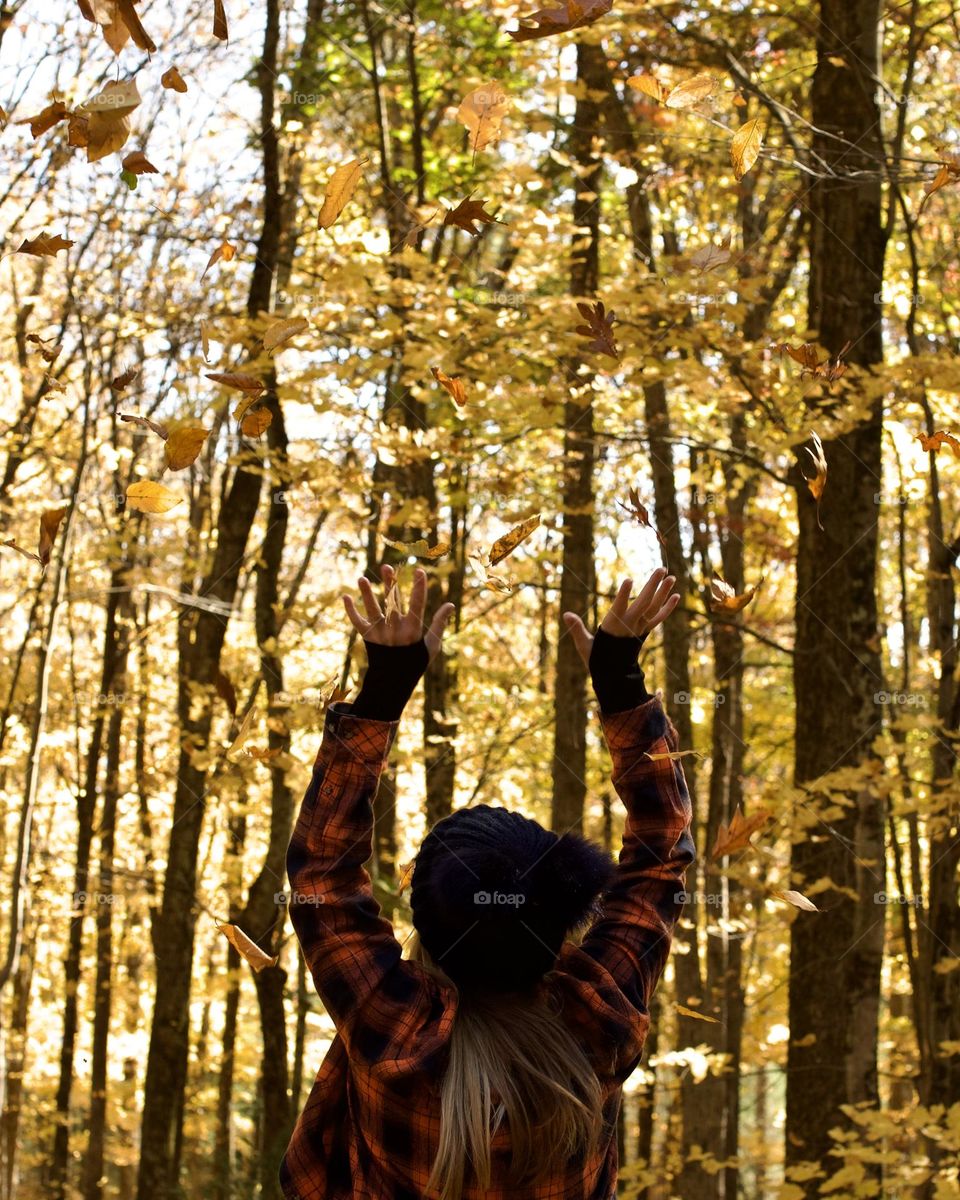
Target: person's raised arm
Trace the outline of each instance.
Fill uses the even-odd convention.
[[[616,879],[603,897],[603,913],[583,940],[580,949],[605,967],[638,1014],[638,1038],[623,1045],[619,1063],[625,1076],[635,1067],[648,1023],[649,1003],[666,964],[676,922],[683,910],[685,871],[695,858],[691,805],[681,762],[668,756],[679,750],[677,732],[664,711],[660,699],[649,695],[636,659],[645,637],[673,612],[680,598],[671,590],[675,579],[659,569],[650,577],[635,601],[630,601],[631,580],[625,580],[594,638],[574,613],[563,616],[590,671],[600,707],[602,729],[612,758],[614,787],[626,807],[626,823]]]
[[[364,639],[370,663],[356,702],[332,704],[325,718],[323,738],[287,854],[286,865],[291,887],[291,919],[321,998],[341,1031],[402,958],[391,924],[381,916],[364,865],[372,853],[372,802],[404,707],[429,661],[439,650],[443,631],[454,605],[442,604],[425,632],[426,573],[420,568],[415,574],[408,608],[404,608],[393,567],[381,568],[386,600],[382,609],[367,578],[358,583],[365,616],[348,595],[343,601],[351,622]]]

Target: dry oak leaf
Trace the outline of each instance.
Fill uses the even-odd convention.
[[[954,454],[960,457],[960,439],[946,431],[938,431],[929,436],[922,433],[917,435],[924,451],[937,453],[945,443],[951,448]]]
[[[470,136],[469,143],[474,155],[501,137],[501,124],[510,104],[505,91],[499,83],[492,81],[480,86],[464,97],[457,110],[457,118],[467,129]]]
[[[55,509],[44,511],[41,516],[40,523],[39,549],[38,558],[42,566],[46,566],[50,560],[52,550],[58,530],[63,519],[69,510],[69,505]]]
[[[734,169],[735,179],[740,180],[748,173],[757,160],[763,143],[763,132],[761,119],[757,118],[745,123],[738,129],[731,141],[731,158]]]
[[[412,881],[413,874],[416,864],[416,857],[399,868],[398,877],[398,892],[403,893]]]
[[[811,438],[813,442],[813,449],[805,447],[806,451],[811,457],[815,470],[815,474],[812,478],[804,475],[809,489],[815,500],[818,526],[822,531],[823,527],[820,518],[820,506],[825,487],[828,470],[822,443],[816,432],[811,432]]]
[[[137,379],[140,373],[140,367],[132,367],[111,379],[109,386],[112,391],[116,392],[120,392],[124,390]]]
[[[293,317],[280,320],[270,325],[264,334],[262,341],[263,347],[268,352],[275,349],[309,328],[309,321],[302,317]]]
[[[774,890],[773,895],[805,911],[820,912],[819,907],[800,892],[792,889]]]
[[[53,101],[48,105],[37,115],[19,120],[15,124],[29,124],[31,135],[36,139],[58,123],[70,115],[66,104],[61,101]]]
[[[229,262],[236,256],[236,247],[227,241],[225,239],[211,254],[200,278],[201,283],[210,268],[220,261]]]
[[[161,75],[160,81],[163,88],[181,93],[186,93],[188,88],[176,66],[172,66]]]
[[[541,522],[541,515],[538,513],[515,526],[509,531],[496,540],[490,550],[487,560],[488,566],[494,566],[516,550],[537,529]]]
[[[365,157],[352,160],[338,167],[329,178],[318,219],[318,228],[327,229],[334,224],[353,195],[362,177],[363,167],[369,160]]]
[[[761,584],[746,590],[742,595],[737,595],[734,589],[719,577],[714,577],[711,584],[710,610],[714,612],[739,613],[753,600]]]
[[[519,18],[520,26],[517,30],[509,31],[510,38],[515,42],[523,42],[546,37],[576,29],[591,24],[610,11],[613,0],[566,0],[557,7],[540,9],[527,16]]]
[[[460,377],[451,377],[435,366],[430,368],[435,379],[448,393],[458,407],[466,404],[467,396],[465,385]]]
[[[739,806],[728,826],[721,821],[710,858],[717,859],[748,847],[752,847],[751,837],[763,827],[772,815],[769,810],[761,808],[749,817],[744,817],[742,810]]]
[[[126,492],[126,503],[129,508],[149,514],[163,514],[169,511],[181,502],[181,498],[162,485],[150,480],[145,480],[130,485]]]
[[[240,422],[240,430],[246,437],[259,438],[271,424],[273,415],[266,407],[261,406],[245,413]]]
[[[128,139],[130,132],[129,114],[142,102],[134,79],[110,82],[97,94],[80,107],[78,112],[87,119],[87,158],[89,162],[97,161],[122,147]]]
[[[243,959],[258,973],[264,969],[276,966],[279,960],[278,956],[269,956],[235,924],[215,922],[218,930],[224,934]]]
[[[436,560],[448,554],[452,548],[449,542],[439,542],[433,546],[429,546],[425,538],[412,543],[404,543],[384,538],[385,543],[409,556],[430,560]]]
[[[718,1018],[712,1016],[680,1004],[676,1004],[675,1008],[677,1012],[684,1016],[698,1019],[707,1022],[721,1024]]]
[[[119,54],[130,36],[138,48],[148,53],[154,53],[157,47],[144,28],[134,4],[134,0],[94,0],[92,7],[94,14],[94,19],[102,28],[105,40],[115,54]]]
[[[123,169],[135,175],[142,175],[148,173],[159,173],[158,169],[147,159],[144,151],[133,151],[126,155],[122,160],[121,164]]]
[[[24,253],[36,256],[52,256],[72,246],[74,242],[59,235],[49,235],[44,232],[34,238],[25,240],[17,249],[16,253]]]
[[[258,377],[246,374],[229,373],[204,373],[208,379],[234,389],[257,396],[267,389]]]
[[[653,531],[662,545],[666,545],[665,537],[653,526],[647,507],[641,502],[637,488],[630,488],[628,495],[628,504],[617,501],[618,505],[635,518],[638,524]]]
[[[691,255],[690,260],[691,266],[697,269],[700,274],[705,274],[728,262],[731,257],[730,248],[732,236],[728,233],[719,245],[711,243],[702,247]]]
[[[442,222],[443,226],[455,226],[475,236],[480,233],[480,229],[474,226],[474,222],[481,224],[498,223],[496,218],[485,211],[483,201],[468,199],[461,200],[455,209],[447,210]]]
[[[592,304],[578,302],[576,307],[587,324],[576,327],[576,332],[582,336],[592,338],[586,349],[603,354],[616,360],[620,358],[613,331],[613,324],[616,319],[614,312],[606,313],[603,302]]]
[[[173,471],[184,469],[192,465],[197,459],[210,432],[200,424],[186,424],[171,429],[164,446],[164,458],[166,467]]]
[[[168,436],[168,431],[167,427],[148,418],[134,414],[119,414],[121,421],[134,424],[138,427],[148,429],[155,433],[163,439],[166,440]]]

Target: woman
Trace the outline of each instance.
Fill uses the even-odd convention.
[[[316,986],[337,1030],[281,1165],[281,1185],[289,1200],[480,1200],[607,1200],[615,1194],[617,1159],[615,1129],[622,1085],[639,1064],[649,1024],[649,1002],[666,963],[674,927],[683,907],[685,870],[694,859],[690,802],[680,762],[664,756],[678,748],[676,732],[657,697],[648,696],[637,658],[644,638],[677,607],[673,577],[656,570],[632,603],[627,578],[594,637],[572,612],[563,618],[591,675],[626,822],[620,861],[572,831],[558,834],[501,807],[477,804],[438,821],[422,842],[412,876],[411,904],[417,944],[408,960],[374,899],[364,864],[372,854],[372,801],[405,704],[440,644],[453,605],[441,605],[424,634],[426,575],[417,569],[408,608],[383,613],[368,579],[358,581],[364,612],[344,596],[347,615],[367,646],[368,668],[357,700],[328,709],[321,748],[287,855],[292,920]],[[397,584],[393,568],[382,567],[385,595]]]

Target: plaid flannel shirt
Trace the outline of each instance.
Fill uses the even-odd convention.
[[[439,1144],[439,1088],[456,1005],[456,992],[414,961],[404,959],[390,923],[382,917],[364,866],[372,854],[372,800],[399,723],[352,716],[348,704],[328,709],[322,742],[288,851],[292,921],[319,994],[337,1028],[279,1169],[282,1190],[289,1200],[421,1200]],[[543,985],[554,990],[563,1016],[598,1072],[605,1096],[606,1141],[593,1160],[571,1163],[567,1171],[524,1190],[506,1184],[510,1132],[502,1125],[492,1141],[493,1186],[482,1200],[607,1200],[615,1194],[617,1172],[616,1123],[622,1084],[639,1064],[650,1021],[649,1002],[665,966],[675,925],[683,908],[685,872],[695,856],[688,791],[680,761],[647,756],[678,750],[677,733],[656,697],[628,711],[600,717],[613,765],[613,783],[628,812],[617,878],[604,896],[603,911],[579,945],[567,942]],[[480,1193],[468,1184],[463,1200],[480,1200]]]

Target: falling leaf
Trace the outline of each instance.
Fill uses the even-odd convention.
[[[475,154],[500,138],[502,120],[509,108],[509,102],[506,93],[499,83],[492,81],[482,85],[467,95],[460,104],[457,113],[458,120],[465,125],[470,136],[470,148]]]
[[[728,262],[731,257],[730,251],[731,237],[728,233],[719,246],[711,243],[701,248],[692,254],[689,261],[691,265],[698,270],[700,274],[705,274]]]
[[[806,911],[816,912],[820,911],[816,905],[800,892],[794,890],[789,889],[785,890],[775,890],[773,894],[796,907]]]
[[[686,749],[688,750],[659,752],[655,753],[646,752],[644,756],[654,762],[661,761],[668,761],[672,762],[679,761],[686,757],[704,758],[706,756],[702,752],[692,749]]]
[[[55,509],[44,511],[41,516],[40,524],[39,547],[38,560],[44,567],[49,563],[53,546],[58,530],[63,519],[69,510],[69,505]]]
[[[210,431],[201,425],[188,424],[171,429],[164,447],[164,456],[166,467],[173,471],[184,469],[190,466],[196,461]]]
[[[823,527],[820,521],[820,506],[825,487],[828,469],[821,440],[816,432],[812,432],[811,437],[814,445],[813,449],[805,447],[806,451],[812,459],[816,474],[811,478],[804,476],[810,491],[816,502],[816,510],[818,526],[822,531]]]
[[[186,93],[188,88],[176,66],[171,66],[168,70],[163,73],[160,78],[161,86],[166,89],[173,90],[179,93]]]
[[[384,618],[388,621],[392,616],[402,617],[402,608],[400,604],[399,589],[396,579],[386,593],[384,603]]]
[[[666,544],[664,536],[653,526],[647,507],[641,502],[639,494],[635,488],[630,488],[628,495],[628,503],[624,504],[618,500],[618,505],[631,515],[642,526],[655,533],[662,546]]]
[[[201,350],[205,362],[209,362],[209,340],[207,322],[201,318],[199,323],[201,342]]]
[[[481,224],[497,223],[497,219],[485,211],[484,202],[467,198],[460,202],[455,209],[448,210],[444,217],[443,226],[455,226],[475,236],[480,233],[480,229],[474,227],[474,221]]]
[[[537,529],[541,522],[541,514],[535,514],[514,527],[507,533],[496,540],[490,550],[487,561],[490,566],[494,566],[512,553]]]
[[[201,283],[210,268],[220,261],[230,262],[236,255],[236,247],[227,241],[225,239],[212,253],[200,278]]]
[[[181,502],[181,498],[162,485],[151,480],[145,480],[130,485],[126,492],[126,502],[130,508],[149,514],[163,514],[169,511]]]
[[[129,32],[136,46],[147,53],[154,53],[157,49],[156,45],[146,32],[141,22],[133,0],[115,0],[115,7],[120,20]]]
[[[946,431],[938,431],[929,436],[922,433],[918,434],[922,449],[928,452],[938,452],[944,444],[948,445],[952,450],[954,454],[960,457],[960,439]]]
[[[582,336],[592,338],[586,349],[603,354],[616,360],[620,357],[615,341],[613,330],[613,324],[616,318],[613,312],[607,313],[602,302],[592,304],[577,302],[577,309],[587,324],[576,327],[576,332]]]
[[[711,586],[710,610],[714,612],[739,613],[752,601],[759,588],[759,584],[740,595],[736,594],[734,589],[719,577],[714,577]]]
[[[222,670],[218,670],[214,680],[217,693],[224,701],[231,715],[235,717],[237,710],[237,698],[235,689],[230,679]]]
[[[40,562],[39,555],[33,552],[27,550],[19,546],[14,539],[10,539],[0,542],[0,547],[10,548],[21,555],[33,561]]]
[[[628,78],[626,82],[629,87],[646,95],[660,103],[664,97],[664,88],[660,81],[654,76],[641,75]]]
[[[733,137],[731,144],[731,157],[734,168],[735,178],[740,181],[750,170],[757,160],[763,143],[763,133],[761,119],[757,118],[747,122],[740,127]]]
[[[743,815],[742,809],[738,807],[729,825],[720,823],[715,844],[711,853],[712,859],[718,859],[748,847],[752,847],[751,837],[765,825],[771,815],[770,811],[762,808],[748,818]]]
[[[124,390],[138,378],[140,373],[140,367],[132,367],[113,378],[109,384],[110,389],[115,392],[120,392]]]
[[[335,170],[328,180],[323,202],[318,219],[318,228],[323,229],[331,227],[336,221],[351,198],[359,183],[367,158],[358,158],[344,164]]]
[[[235,756],[242,748],[251,733],[255,716],[255,707],[251,705],[241,722],[226,753],[227,758]]]
[[[712,1023],[721,1024],[717,1018],[680,1004],[676,1004],[676,1011],[680,1014],[687,1017],[693,1018]]]
[[[681,109],[686,108],[698,103],[711,95],[716,86],[716,79],[708,74],[698,74],[673,88],[664,100],[667,108]]]
[[[129,114],[142,102],[134,79],[123,81],[114,81],[106,84],[103,90],[80,107],[80,112],[87,118],[87,158],[89,162],[97,161],[122,147],[128,139],[130,132]]]
[[[241,432],[247,437],[254,438],[259,438],[272,422],[273,414],[266,408],[261,406],[253,409],[243,415],[240,425]]]
[[[482,556],[472,554],[468,556],[468,560],[481,581],[481,587],[489,587],[498,592],[510,594],[513,590],[513,585],[501,576],[494,574],[488,570],[488,566],[483,560]]]
[[[556,7],[540,9],[525,17],[519,18],[520,26],[517,30],[508,31],[511,39],[517,43],[546,37],[565,32],[591,24],[610,11],[613,0],[565,0]]]
[[[431,547],[424,538],[412,543],[404,543],[384,538],[385,543],[409,556],[430,560],[435,560],[448,554],[451,549],[450,543],[440,542]]]
[[[271,956],[266,953],[236,925],[227,923],[216,922],[217,927],[226,937],[243,959],[258,973],[264,969],[276,966],[279,960],[278,956]]]
[[[466,404],[467,396],[465,385],[460,377],[451,377],[436,367],[431,367],[432,374],[436,380],[449,394],[457,406],[462,406]]]
[[[45,339],[36,334],[29,334],[26,339],[27,344],[36,344],[43,359],[49,363],[54,361],[57,357],[60,351],[59,347],[56,343],[55,337]],[[52,348],[48,348],[52,342],[53,344]]]
[[[39,256],[52,256],[72,246],[74,242],[59,235],[47,235],[45,231],[33,239],[27,239],[18,247],[16,252]]]
[[[168,430],[166,426],[155,422],[148,418],[133,414],[119,414],[121,421],[134,424],[139,427],[149,429],[165,440],[168,436]]]
[[[124,170],[138,176],[143,174],[152,173],[159,173],[157,168],[150,163],[143,151],[133,151],[126,155],[122,160],[122,166]]]
[[[68,124],[68,145],[72,147],[85,148],[89,145],[89,120],[78,112],[70,113]]]
[[[228,41],[228,25],[223,0],[214,0],[214,13],[213,36],[219,40],[224,41]]]
[[[277,321],[266,330],[262,340],[263,347],[267,352],[275,349],[295,336],[309,328],[309,323],[307,319],[302,317],[294,317]]]
[[[924,190],[924,196],[918,211],[918,216],[922,213],[924,208],[931,197],[937,192],[949,184],[960,180],[960,163],[954,162],[946,162],[940,165],[937,173],[933,180],[928,183]]]
[[[48,105],[37,115],[19,120],[15,124],[29,124],[31,135],[35,139],[42,135],[58,123],[69,116],[69,111],[65,103],[61,101],[54,101]]]
[[[412,882],[413,873],[416,865],[416,858],[414,858],[400,868],[398,883],[398,892],[403,893]]]
[[[795,361],[801,364],[801,378],[807,377],[820,378],[832,383],[839,379],[846,371],[846,364],[842,362],[842,358],[849,349],[852,343],[848,340],[838,354],[835,362],[831,363],[829,357],[821,363],[816,345],[808,342],[796,348],[786,343],[776,344],[771,348],[781,356],[785,353]]]
[[[264,383],[256,376],[239,373],[205,373],[206,378],[230,388],[251,394],[256,397],[266,390]]]

